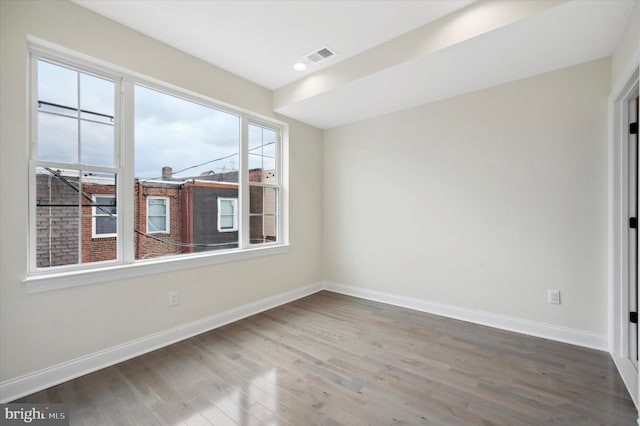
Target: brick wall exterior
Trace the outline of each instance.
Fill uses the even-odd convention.
[[[93,207],[88,206],[82,208],[83,212],[82,223],[82,262],[85,263],[113,260],[117,258],[117,240],[115,236],[94,238],[92,234],[93,222],[93,216],[94,211]],[[115,195],[115,187],[112,185],[87,184],[86,182],[83,186],[83,192],[90,197],[97,195]],[[90,204],[89,200],[83,199],[83,205]]]
[[[78,254],[79,240],[78,229],[79,211],[78,207],[49,207],[50,204],[63,204],[78,205],[78,193],[64,183],[57,179],[44,174],[38,174],[36,178],[36,202],[38,206],[45,206],[36,208],[36,263],[38,267],[45,267],[72,264],[78,263]]]
[[[168,255],[237,247],[238,231],[219,232],[217,226],[217,201],[219,197],[238,198],[237,171],[208,177],[216,181],[202,180],[181,181],[168,179],[164,182],[136,182],[134,189],[134,227],[141,232],[135,235],[135,259],[145,259]],[[70,185],[55,177],[43,173],[37,175],[36,194],[38,207],[36,214],[36,259],[38,267],[44,267],[113,260],[117,258],[117,238],[113,236],[94,236],[93,207],[90,200],[96,195],[115,195],[115,187],[107,181],[100,183],[98,178],[83,178],[82,192],[90,199],[82,198],[77,190],[79,178],[64,176]],[[147,233],[147,197],[166,197],[169,201],[169,233]],[[252,186],[250,190],[251,212],[263,215],[263,188]],[[251,217],[251,242],[264,242],[261,216]],[[260,170],[251,170],[251,181],[261,180]],[[209,246],[193,247],[184,246],[191,243]],[[78,207],[81,200],[83,207]]]
[[[152,233],[148,235],[142,235],[137,233],[135,237],[136,255],[136,259],[145,259],[174,254],[178,254],[188,252],[186,248],[179,245],[169,244],[158,240],[170,241],[176,243],[181,243],[186,242],[182,234],[182,216],[180,206],[183,189],[179,186],[171,185],[162,185],[151,186],[148,184],[141,184],[137,183],[134,192],[134,198],[136,201],[134,212],[135,221],[135,229],[147,234],[147,197],[153,196],[166,197],[169,199],[169,233]]]

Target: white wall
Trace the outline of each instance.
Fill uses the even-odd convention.
[[[604,335],[607,331],[607,97],[610,85],[610,59],[603,59],[451,99],[325,131],[324,146],[324,276],[327,281],[363,289],[538,322]],[[547,289],[560,289],[563,302],[560,306],[547,304]],[[340,261],[345,270],[336,270]]]
[[[265,115],[271,115],[272,93],[266,90],[99,16],[74,4],[64,1],[1,1],[0,6],[0,90],[2,94],[0,112],[0,381],[4,381],[183,324],[261,299],[321,281],[321,181],[322,133],[318,130],[290,120],[290,253],[233,263],[36,294],[26,294],[21,281],[27,270],[27,103],[27,33],[115,64]],[[176,289],[180,294],[180,306],[167,308],[167,291]]]
[[[622,36],[612,58],[612,79],[614,86],[619,80],[629,78],[629,75],[623,75],[628,73],[631,67],[637,67],[640,59],[640,1],[637,1],[635,6],[629,18]]]

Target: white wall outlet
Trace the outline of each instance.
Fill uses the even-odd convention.
[[[344,271],[344,264],[342,262],[338,262],[337,265],[337,271]]]
[[[561,304],[560,294],[560,290],[549,289],[548,292],[548,303],[551,304]]]
[[[168,303],[170,307],[177,306],[179,302],[178,293],[177,291],[170,291],[169,294],[169,298]]]

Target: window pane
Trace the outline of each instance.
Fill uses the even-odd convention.
[[[248,133],[249,145],[249,182],[267,182],[265,172],[269,172],[269,176],[273,178],[270,182],[276,183],[275,177],[277,176],[276,165],[276,145],[277,133],[272,129],[262,127],[254,124],[250,124]]]
[[[263,235],[265,242],[272,242],[276,241],[276,216],[271,215],[267,215],[263,217]]]
[[[271,137],[265,144],[263,148],[263,156],[271,158],[275,158],[276,152],[276,150],[275,133],[272,139]]]
[[[38,159],[43,160],[70,163],[78,163],[78,131],[76,119],[40,112],[38,114],[38,132],[37,145]]]
[[[96,225],[96,235],[103,234],[115,234],[117,231],[117,222],[115,217],[104,216],[102,217],[96,217],[95,221]]]
[[[249,168],[250,172],[254,171],[254,175],[255,173],[260,171],[263,167],[263,158],[261,155],[257,155],[252,153],[250,153],[248,157],[249,164]],[[250,173],[250,181],[257,181],[259,182],[255,176]]]
[[[113,167],[114,151],[114,127],[109,124],[104,124],[85,121],[81,121],[81,163],[88,165],[102,166],[107,167]]]
[[[36,173],[36,267],[46,267],[77,264],[80,259],[79,253],[80,243],[80,222],[81,210],[79,200],[79,195],[76,189],[78,182],[78,173],[71,171],[55,171],[62,178],[70,182],[66,185],[60,178],[43,168],[37,168]]]
[[[38,100],[66,107],[72,109],[62,109],[60,112],[77,116],[78,92],[78,72],[70,69],[39,60],[37,64],[38,82],[37,88],[38,92]]]
[[[233,229],[234,227],[234,216],[230,216],[228,215],[226,216],[221,216],[221,220],[220,227],[223,229]]]
[[[166,231],[166,217],[162,216],[149,216],[148,219],[149,232],[157,232]]]
[[[250,242],[253,244],[258,244],[277,241],[277,188],[266,188],[255,186],[250,186]]]
[[[173,96],[136,85],[135,95],[135,177],[148,179],[161,177],[163,167],[171,167],[171,178],[187,179],[196,177],[211,181],[238,182],[240,120],[237,116]]]
[[[85,118],[103,121],[112,122],[107,116],[114,117],[114,103],[115,87],[114,82],[86,74],[80,73],[80,92],[81,96],[80,103]]]
[[[165,206],[163,205],[151,204],[153,205],[149,205],[148,214],[150,216],[164,216],[165,214]]]
[[[164,201],[164,200],[151,199],[150,201],[149,199],[148,215],[151,216],[165,216],[166,214],[166,207]]]
[[[38,123],[37,158],[40,160],[112,167],[114,163],[114,133],[115,83],[67,68],[38,60],[38,82],[37,91]],[[78,97],[80,97],[80,111],[78,107]]]
[[[117,229],[117,214],[115,202],[115,175],[43,168],[39,166],[36,170],[36,266],[46,267],[88,263],[116,259],[117,255],[116,239],[113,235]],[[109,240],[99,240],[104,236],[109,236]]]
[[[233,209],[234,202],[231,200],[221,200],[220,204],[221,212],[222,215],[233,215],[234,213],[234,207]]]
[[[254,152],[261,156],[262,151],[263,127],[259,126],[253,124],[249,124],[248,129],[248,147],[250,152]]]
[[[135,176],[136,216],[139,206],[144,206],[149,196],[161,196],[169,198],[168,208],[171,221],[170,227],[162,206],[150,201],[147,205],[147,232],[169,230],[160,240],[144,234],[144,222],[136,218],[136,229],[135,250],[137,259],[143,259],[176,254],[234,248],[238,247],[238,231],[219,232],[230,223],[224,213],[219,220],[218,198],[237,198],[239,177],[240,118],[236,115],[137,85],[135,91]],[[234,206],[224,202],[220,207],[234,215]],[[232,216],[230,229],[235,229]]]
[[[96,208],[96,215],[108,215],[117,213],[116,204],[116,200],[115,196],[95,196]]]

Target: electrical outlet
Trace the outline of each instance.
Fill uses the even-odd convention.
[[[168,303],[170,307],[173,307],[178,305],[179,300],[177,291],[172,291],[170,292],[169,293],[169,298]]]
[[[337,271],[344,271],[344,264],[342,262],[338,262],[337,265]]]
[[[560,295],[560,291],[558,290],[549,289],[548,292],[548,303],[551,304],[561,304]]]

